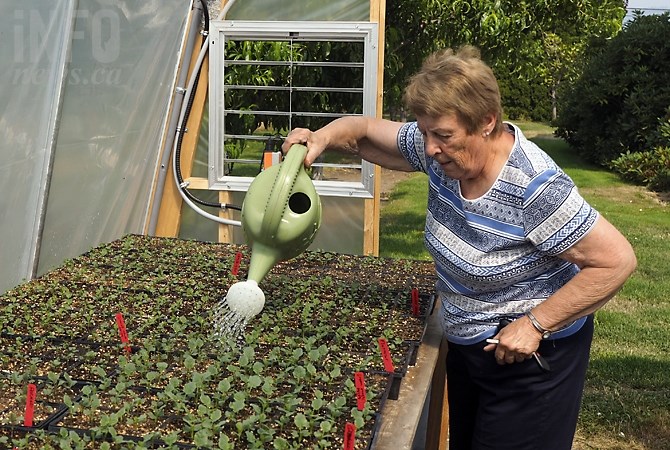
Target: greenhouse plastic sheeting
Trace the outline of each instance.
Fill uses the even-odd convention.
[[[187,19],[191,4],[183,0],[108,1],[104,0],[27,0],[20,2],[4,2],[0,9],[0,27],[3,44],[0,48],[0,74],[3,84],[0,94],[0,131],[4,138],[0,143],[0,185],[3,189],[0,255],[0,293],[29,277],[38,256],[38,274],[62,263],[64,259],[78,255],[100,243],[113,240],[129,233],[142,233],[144,226]],[[58,56],[63,48],[70,48],[70,55],[61,61]],[[40,222],[41,208],[45,208],[44,221]],[[50,161],[52,176],[47,178]]]
[[[230,20],[274,20],[297,21],[317,21],[321,20],[336,21],[370,21],[370,0],[334,0],[326,2],[322,0],[237,0],[230,8],[225,19]]]
[[[82,38],[73,40],[72,54],[55,156],[39,266],[40,273],[58,264],[64,255],[74,256],[101,242],[110,241],[129,233],[142,233],[150,197],[164,123],[166,118],[180,49],[190,5],[182,0],[112,1],[79,1],[87,6],[87,16],[76,21],[74,35],[81,33]],[[101,42],[96,45],[95,28],[98,15],[101,22]]]
[[[0,171],[0,208],[2,215],[0,226],[0,293],[30,277],[37,248],[35,237],[39,231],[39,223],[46,185],[46,179],[56,124],[56,114],[72,24],[75,1],[26,0],[21,2],[3,2],[0,6],[0,29],[3,43],[0,47]]]
[[[364,254],[364,231],[365,204],[358,198],[334,197],[321,196],[322,218],[321,226],[308,250],[320,250],[357,255]],[[182,208],[182,219],[179,238],[216,242],[218,238],[218,224],[198,215],[185,204]],[[247,240],[241,227],[233,227],[231,243],[246,244]],[[215,191],[198,191],[198,198],[216,203],[218,195]],[[233,192],[229,203],[241,205],[245,197],[245,192]]]

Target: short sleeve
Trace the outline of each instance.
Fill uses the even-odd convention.
[[[427,173],[427,158],[425,154],[425,149],[423,136],[419,130],[416,122],[407,122],[399,130],[397,139],[399,151],[416,171]]]
[[[524,221],[525,235],[538,249],[551,255],[558,255],[571,247],[587,234],[595,226],[599,213],[582,198],[572,180],[563,171],[551,169],[541,172],[528,185],[524,199]]]

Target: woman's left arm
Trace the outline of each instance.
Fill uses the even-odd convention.
[[[579,242],[558,256],[579,266],[581,270],[567,283],[542,303],[533,308],[532,313],[543,329],[555,330],[597,310],[613,297],[635,269],[637,262],[633,249],[624,236],[601,215],[591,230]],[[500,341],[500,345],[490,344],[484,347],[484,351],[496,350],[496,358],[500,364],[518,362],[529,358],[538,347],[542,337],[527,316],[523,316],[503,329],[496,336]]]
[[[532,312],[536,319],[544,328],[555,330],[597,310],[613,297],[636,268],[637,262],[633,249],[625,237],[610,223],[600,215],[592,230],[578,242],[558,256],[579,266],[580,272],[544,302],[534,308]]]

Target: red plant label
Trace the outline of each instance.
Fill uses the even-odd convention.
[[[242,256],[241,252],[237,252],[235,256],[235,258],[233,266],[231,272],[233,275],[237,276],[239,271]]]
[[[362,372],[355,372],[354,377],[356,391],[357,403],[357,408],[360,412],[365,408],[366,400],[366,389],[364,375]]]
[[[130,353],[131,349],[129,345],[129,341],[124,319],[122,313],[117,313],[115,317],[117,326],[118,327],[121,341],[124,345],[127,353]]]
[[[346,423],[344,433],[344,450],[354,450],[355,442],[355,438],[356,428],[354,424],[350,423]]]
[[[385,370],[388,372],[394,372],[395,368],[393,363],[388,345],[387,339],[379,338],[378,341],[379,347],[383,361]]]
[[[36,398],[36,385],[31,383],[27,388],[27,392],[25,410],[24,422],[24,426],[29,427],[33,426],[34,409]]]
[[[419,300],[419,293],[417,288],[413,288],[411,292],[411,301],[412,313],[415,317],[420,315]]]

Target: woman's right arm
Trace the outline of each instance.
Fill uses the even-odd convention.
[[[320,129],[313,132],[307,129],[297,128],[291,131],[286,138],[282,146],[282,151],[287,152],[293,144],[303,144],[307,146],[308,152],[304,162],[307,166],[311,165],[324,150],[334,150],[354,154],[369,162],[394,170],[409,171],[414,170],[399,151],[397,144],[398,131],[404,123],[362,116],[348,116],[337,119]]]

